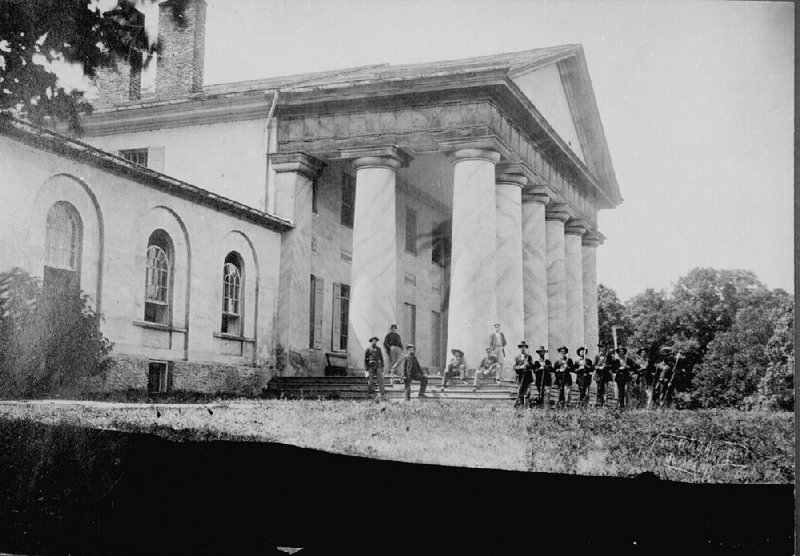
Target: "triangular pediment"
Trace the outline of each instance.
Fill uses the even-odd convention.
[[[576,156],[610,189],[609,193],[617,200],[621,198],[607,143],[584,55],[581,45],[566,45],[549,57],[537,56],[525,57],[525,53],[519,53],[517,59],[512,63],[508,76],[537,109]]]

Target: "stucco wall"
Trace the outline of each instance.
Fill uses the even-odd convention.
[[[265,128],[266,118],[250,120],[168,128],[151,131],[82,138],[86,142],[115,154],[124,149],[164,147],[164,169],[155,169],[223,196],[263,211],[267,205],[266,179]]]
[[[278,281],[280,234],[220,212],[62,156],[36,149],[4,137],[0,141],[0,272],[17,265],[40,277],[43,272],[46,213],[55,202],[68,201],[80,215],[83,231],[80,277],[81,288],[90,295],[104,316],[103,332],[114,343],[113,354],[222,366],[263,366],[270,363]],[[144,283],[147,240],[155,229],[163,229],[170,235],[175,251],[172,305],[172,330],[159,330],[144,324]],[[222,301],[222,266],[229,251],[238,251],[244,262],[244,336],[250,340],[242,342],[219,337]],[[223,381],[210,379],[193,383],[189,372],[181,384],[214,391]]]
[[[580,142],[575,127],[557,65],[553,64],[525,75],[514,78],[514,80],[542,114],[548,122],[581,160],[585,161]]]

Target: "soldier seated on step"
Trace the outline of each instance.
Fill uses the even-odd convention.
[[[464,354],[462,350],[456,348],[452,348],[451,352],[453,356],[447,366],[442,372],[442,382],[440,390],[444,391],[449,379],[458,376],[463,381],[467,381],[466,371],[467,367],[464,358]]]
[[[477,391],[480,387],[481,381],[484,378],[492,377],[499,378],[501,367],[497,357],[494,353],[493,348],[489,347],[485,349],[487,353],[481,362],[479,368],[476,370],[474,378],[474,386],[473,391]]]

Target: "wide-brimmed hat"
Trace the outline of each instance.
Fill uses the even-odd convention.
[[[580,355],[583,351],[584,354],[586,352],[586,348],[582,346],[576,350],[576,354]]]
[[[639,348],[636,353],[637,355],[641,355],[643,353],[647,356],[648,350],[644,348]]]
[[[407,344],[406,347],[406,349],[412,348],[416,349],[415,348],[414,344]]]
[[[377,341],[375,342],[379,341],[379,338],[375,336],[374,336],[370,338],[369,341],[370,342]]]
[[[540,346],[540,348],[534,351],[537,353],[546,353],[549,351],[543,347],[545,346]]]
[[[391,324],[390,326],[390,330],[392,328],[397,328],[397,324]]]
[[[568,349],[566,346],[562,346],[557,349],[557,351],[560,353],[568,353]]]
[[[493,348],[489,347],[488,347],[484,349],[488,352],[494,351],[493,350]]]
[[[626,347],[622,346],[619,347],[616,349],[617,353],[623,352],[621,353],[627,353],[628,351],[628,350]]]
[[[527,343],[523,340],[518,345],[519,348],[525,348],[527,349],[529,347]]]
[[[464,352],[461,350],[456,348],[452,348],[454,349],[451,349],[451,353],[456,354],[460,354],[463,358]]]

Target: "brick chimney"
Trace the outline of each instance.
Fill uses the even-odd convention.
[[[206,16],[206,0],[168,0],[159,5],[158,35],[162,49],[157,61],[156,78],[156,97],[161,98],[174,98],[201,91],[203,84],[204,51]],[[185,6],[181,24],[175,21],[172,14],[173,6],[179,2],[183,2]]]
[[[99,104],[115,104],[140,99],[141,95],[142,61],[141,55],[137,52],[132,52],[128,59],[118,61],[115,68],[103,68],[98,70],[94,81],[98,86],[98,95],[94,103]],[[133,24],[144,25],[144,15],[139,13],[138,20]]]

